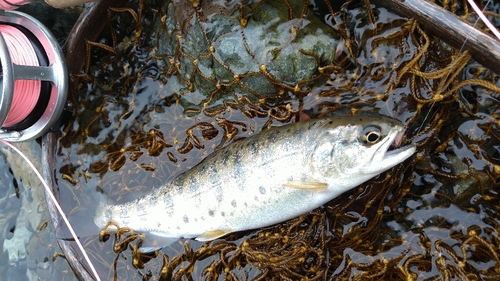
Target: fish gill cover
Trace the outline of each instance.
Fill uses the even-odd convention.
[[[292,220],[267,228],[231,234],[223,239],[205,243],[184,239],[152,254],[138,253],[141,235],[125,227],[86,238],[83,243],[104,279],[131,280],[261,280],[265,279],[288,280],[433,280],[498,279],[500,275],[500,207],[499,203],[500,167],[499,95],[498,76],[472,60],[467,52],[459,51],[421,28],[415,19],[404,18],[369,3],[346,3],[338,10],[330,2],[293,0],[253,1],[191,1],[131,1],[121,8],[108,8],[106,29],[96,41],[87,43],[87,60],[83,73],[73,73],[73,90],[69,96],[74,114],[59,138],[55,165],[62,204],[77,224],[82,216],[93,214],[96,207],[92,194],[96,191],[106,193],[110,202],[126,202],[138,197],[194,166],[212,152],[239,138],[252,135],[266,127],[331,115],[377,114],[392,116],[407,125],[405,141],[418,143],[418,153],[413,159],[346,193],[321,208]],[[440,5],[472,23],[478,17],[458,0]],[[498,25],[500,5],[489,6],[488,16]]]

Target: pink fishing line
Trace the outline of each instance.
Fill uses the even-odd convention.
[[[41,81],[35,80],[16,80],[14,83],[13,96],[12,103],[7,118],[2,126],[8,127],[16,125],[25,119],[33,110],[39,99],[41,88]],[[3,36],[10,54],[12,62],[17,65],[38,66],[39,62],[33,46],[25,34],[15,27],[10,25],[0,25],[0,32]]]

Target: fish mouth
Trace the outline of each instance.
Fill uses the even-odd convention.
[[[385,148],[385,152],[381,155],[383,156],[381,160],[389,164],[393,164],[391,167],[405,160],[412,155],[413,155],[416,150],[416,145],[412,144],[400,147],[402,142],[404,131],[397,133],[392,142],[388,142],[389,145],[382,145],[382,152]]]
[[[382,160],[388,158],[389,158],[393,155],[396,155],[402,152],[410,146],[412,145],[410,145],[402,147],[400,147],[402,142],[404,132],[399,132],[401,133],[398,133],[392,142],[393,143],[389,142],[390,144],[386,151],[383,155]],[[384,146],[382,146],[382,151],[384,148]]]
[[[411,144],[413,145],[409,145],[397,148],[393,148],[393,146],[390,147],[390,148],[385,154],[382,161],[390,160],[395,158],[400,159],[401,159],[402,162],[415,153],[416,149],[415,145]]]
[[[402,131],[398,132],[393,132],[387,136],[387,141],[381,144],[375,153],[370,165],[364,172],[369,173],[377,174],[387,170],[400,163],[404,161],[415,153],[416,147],[413,143],[402,147],[400,147],[403,137],[403,132]]]

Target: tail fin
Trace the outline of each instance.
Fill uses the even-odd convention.
[[[72,227],[78,238],[82,238],[94,236],[98,236],[102,226],[96,225],[96,216],[106,205],[107,198],[105,194],[96,191],[94,197],[90,205],[80,208],[75,209],[71,213],[67,215]],[[56,238],[70,241],[75,240],[68,227],[61,219],[59,219],[56,228]]]

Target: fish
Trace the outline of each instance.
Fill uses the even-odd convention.
[[[401,122],[387,117],[344,116],[309,120],[271,128],[244,139],[238,140],[208,156],[197,165],[177,177],[172,181],[135,200],[121,204],[105,204],[98,208],[94,221],[99,228],[105,227],[109,222],[145,233],[141,252],[162,248],[181,238],[193,238],[199,241],[210,241],[234,232],[265,227],[297,217],[323,205],[336,197],[404,161],[415,153],[417,147],[413,144],[400,147],[405,127]]]

